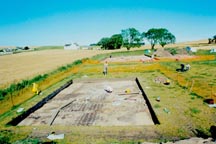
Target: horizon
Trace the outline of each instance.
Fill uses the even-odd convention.
[[[66,43],[76,42],[80,45],[89,45],[97,42],[104,37],[110,37],[114,34],[121,33],[121,30],[133,27],[141,32],[145,32],[151,28],[166,28],[173,34],[176,36],[176,43],[189,41],[193,41],[207,39],[212,37],[216,34],[212,30],[216,24],[216,20],[215,7],[216,1],[208,0],[208,2],[204,2],[201,0],[185,0],[174,2],[170,0],[158,1],[137,0],[136,2],[130,0],[118,1],[111,0],[107,1],[100,1],[94,0],[86,2],[82,0],[74,1],[65,0],[59,1],[53,1],[49,0],[45,1],[40,0],[32,1],[23,0],[23,1],[16,2],[12,5],[7,1],[2,2],[0,26],[0,46],[40,46],[63,45]]]

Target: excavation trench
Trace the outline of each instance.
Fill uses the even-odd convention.
[[[138,78],[133,79],[81,79],[67,82],[67,83],[58,89],[31,108],[8,123],[9,124],[14,126],[19,125],[74,125],[78,126],[79,125],[88,126],[92,125],[99,126],[119,126],[142,125],[149,125],[160,124],[148,98],[139,82]]]

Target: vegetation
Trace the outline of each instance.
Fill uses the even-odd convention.
[[[111,52],[109,53],[96,55],[91,58],[94,60],[99,60],[100,61],[110,57],[110,56],[113,57],[127,56],[142,55],[144,54],[144,51],[142,50],[138,50],[134,51],[127,51],[115,52]]]
[[[36,82],[39,82],[47,78],[48,76],[48,74],[43,74],[45,75],[39,75],[29,80],[24,80],[16,84],[11,84],[10,87],[9,87],[5,89],[0,89],[0,100],[1,100],[5,99],[3,98],[10,94],[14,93],[15,91],[19,91],[25,88],[26,87],[30,86],[31,85]]]
[[[172,55],[174,55],[178,54],[178,53],[176,48],[166,48],[165,50],[169,51]]]
[[[160,44],[163,47],[168,44],[173,43],[175,43],[176,39],[175,36],[166,29],[164,28],[154,28],[150,29],[146,32],[144,32],[141,34],[137,29],[133,28],[129,28],[121,30],[121,34],[116,34],[111,37],[112,38],[105,37],[100,40],[97,44],[97,45],[101,46],[102,49],[120,49],[121,47],[122,46],[127,48],[127,50],[129,50],[134,47],[140,47],[140,46],[145,44],[143,40],[144,40],[145,37],[150,43],[151,45],[151,47],[153,50],[156,44]],[[95,45],[94,43],[93,45]]]
[[[120,49],[122,45],[123,40],[121,35],[120,34],[116,34],[112,36],[110,37],[112,38],[102,38],[98,43],[99,46],[101,46],[101,48],[107,50],[116,49]]]
[[[32,92],[32,84],[35,83],[39,84],[39,90],[43,90],[49,87],[55,83],[59,82],[60,81],[72,73],[76,73],[78,71],[74,67],[79,65],[89,60],[85,58],[86,59],[78,60],[75,61],[71,64],[69,64],[65,66],[63,66],[47,74],[41,75],[39,75],[29,80],[24,80],[19,83],[15,84],[11,84],[11,85],[9,88],[3,89],[0,90],[0,114],[2,114],[10,109],[16,108],[17,106],[26,101],[30,98],[35,97],[33,96],[37,95]],[[22,98],[19,97],[22,96]]]
[[[134,126],[104,127],[90,126],[86,127],[78,126],[39,126],[5,127],[5,123],[18,115],[16,111],[18,107],[23,107],[26,109],[30,107],[63,84],[69,79],[79,78],[85,75],[91,78],[104,78],[104,77],[101,71],[103,64],[97,61],[108,57],[112,54],[112,57],[135,55],[143,55],[143,50],[139,50],[137,51],[131,51],[111,53],[95,56],[94,59],[88,59],[78,60],[72,64],[66,65],[59,68],[55,71],[47,74],[47,75],[43,80],[43,75],[37,77],[33,81],[40,81],[43,88],[43,95],[39,96],[35,96],[30,91],[31,95],[28,99],[25,98],[28,90],[19,95],[19,99],[26,99],[15,108],[8,109],[6,113],[0,115],[0,127],[7,130],[0,132],[0,142],[7,143],[17,142],[18,143],[33,143],[50,142],[45,138],[51,131],[66,133],[64,140],[57,140],[53,142],[66,143],[140,143],[144,141],[161,142],[166,142],[172,140],[177,140],[192,137],[198,135],[193,131],[198,131],[208,136],[210,136],[209,130],[210,126],[216,123],[215,117],[216,113],[215,109],[210,108],[202,101],[206,98],[211,97],[211,91],[213,86],[213,93],[215,93],[215,86],[216,82],[215,75],[216,66],[215,57],[209,59],[209,53],[201,51],[200,54],[205,54],[205,56],[194,59],[186,59],[179,61],[168,59],[162,59],[159,61],[142,63],[140,62],[116,63],[109,63],[109,73],[106,78],[114,78],[139,77],[140,82],[148,97],[161,124],[160,125],[146,126]],[[179,67],[180,63],[189,63],[191,66],[191,70],[184,73],[177,73],[175,69]],[[157,77],[165,77],[171,79],[171,85],[166,85],[155,83],[154,80]],[[18,87],[15,83],[10,90],[15,90],[16,88],[25,86],[30,87],[29,81],[19,85]],[[160,102],[155,100],[159,95],[161,100]],[[192,88],[192,80],[195,80]],[[5,102],[10,100],[8,98]]]
[[[214,35],[213,38],[209,38],[208,40],[209,40],[208,44],[210,44],[214,42],[215,44],[216,42],[216,35]]]
[[[11,134],[9,131],[0,131],[0,144],[10,144],[10,140]]]
[[[89,50],[76,50],[76,52],[73,50],[43,50],[39,51],[34,51],[17,54],[10,55],[0,56],[0,60],[4,63],[0,63],[1,67],[0,76],[1,81],[0,84],[0,89],[4,89],[9,87],[11,83],[18,83],[22,81],[23,80],[28,80],[40,74],[41,75],[48,73],[59,67],[69,64],[78,59],[80,59],[93,56],[94,55],[102,53],[107,53],[110,51]]]
[[[121,34],[123,38],[123,44],[124,42],[123,46],[127,48],[129,50],[131,49],[129,48],[135,47],[139,47],[141,46],[143,37],[142,36],[140,32],[134,28],[129,28],[124,30],[123,31],[122,29]]]
[[[159,44],[163,47],[168,44],[173,43],[175,43],[176,39],[175,36],[166,29],[162,28],[161,28],[157,31],[159,31],[159,36],[160,34],[159,40]]]
[[[157,29],[155,28],[151,28],[153,29],[149,29],[146,33],[143,33],[144,37],[150,42],[151,46],[151,47],[153,50],[156,44],[160,44],[163,47],[168,44],[173,43],[175,43],[175,39],[176,40],[174,35],[167,30],[168,29],[162,28]]]
[[[60,49],[64,49],[64,47],[62,46],[41,46],[43,47],[38,47],[33,50],[37,50],[35,51],[43,50],[49,50]]]

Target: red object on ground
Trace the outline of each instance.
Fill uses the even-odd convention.
[[[203,101],[209,104],[214,104],[214,99],[206,99]]]

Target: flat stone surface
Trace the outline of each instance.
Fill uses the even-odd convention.
[[[18,125],[50,125],[50,121],[53,125],[85,125],[108,126],[118,126],[141,125],[154,125],[150,113],[143,97],[136,83],[135,79],[88,79],[84,80],[77,80],[71,85],[67,88],[62,91],[47,103],[41,108],[31,114]],[[107,87],[111,87],[114,90],[110,93],[105,90]],[[129,93],[126,93],[125,90],[129,90]]]

